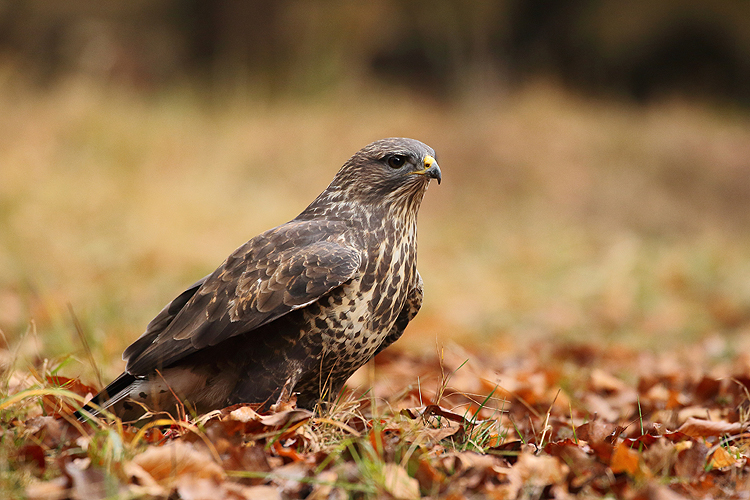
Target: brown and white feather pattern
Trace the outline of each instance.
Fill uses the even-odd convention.
[[[417,213],[430,179],[440,180],[440,171],[430,147],[412,139],[385,139],[366,146],[345,163],[326,190],[294,220],[258,235],[232,253],[221,266],[177,297],[154,318],[143,335],[125,350],[126,371],[93,400],[128,419],[143,413],[140,402],[153,409],[175,412],[175,394],[192,410],[202,412],[241,402],[269,404],[297,392],[299,406],[312,408],[319,400],[334,397],[352,373],[399,337],[422,304],[422,281],[416,268],[417,239]]]

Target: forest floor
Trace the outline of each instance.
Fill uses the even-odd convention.
[[[453,345],[433,354],[413,355],[396,350],[385,352],[350,382],[370,389],[344,393],[338,402],[313,413],[290,405],[269,414],[257,414],[251,406],[235,406],[203,416],[176,421],[156,414],[149,423],[130,426],[119,421],[79,423],[69,413],[80,403],[67,390],[84,397],[93,390],[80,382],[55,375],[55,367],[45,366],[45,373],[14,373],[9,380],[11,396],[1,403],[5,458],[3,488],[14,497],[95,499],[108,497],[199,498],[469,498],[563,498],[573,495],[591,498],[746,498],[750,488],[750,356],[708,362],[722,342],[718,337],[694,348],[656,355],[620,348],[599,349],[588,345],[544,345],[507,357],[486,352],[472,353]]]

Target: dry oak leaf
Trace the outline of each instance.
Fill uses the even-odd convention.
[[[181,441],[173,441],[161,447],[151,447],[134,458],[133,462],[138,465],[145,471],[157,482],[162,485],[167,484],[171,485],[175,479],[184,474],[189,474],[197,478],[208,478],[218,482],[224,479],[225,475],[223,470],[207,453],[199,451],[192,444]]]
[[[737,434],[742,432],[742,424],[738,423],[732,423],[725,421],[712,421],[690,417],[677,430],[691,437],[698,437],[721,436],[727,434]]]

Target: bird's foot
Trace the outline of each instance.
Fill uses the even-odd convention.
[[[273,412],[277,412],[289,410],[296,408],[296,396],[292,391],[297,380],[296,377],[289,377],[286,381],[276,402],[276,403],[270,406],[270,410]]]

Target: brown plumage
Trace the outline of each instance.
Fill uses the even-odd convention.
[[[200,413],[241,402],[269,405],[297,394],[299,406],[311,408],[320,400],[334,398],[352,373],[399,337],[422,304],[422,281],[416,268],[416,233],[417,213],[430,179],[442,180],[433,149],[414,139],[392,138],[373,142],[349,158],[328,186],[296,219],[256,236],[232,253],[220,267],[179,295],[152,320],[144,334],[125,350],[126,371],[97,396],[93,402],[129,420],[143,413],[142,403],[151,409],[175,412],[177,395],[190,411]]]

